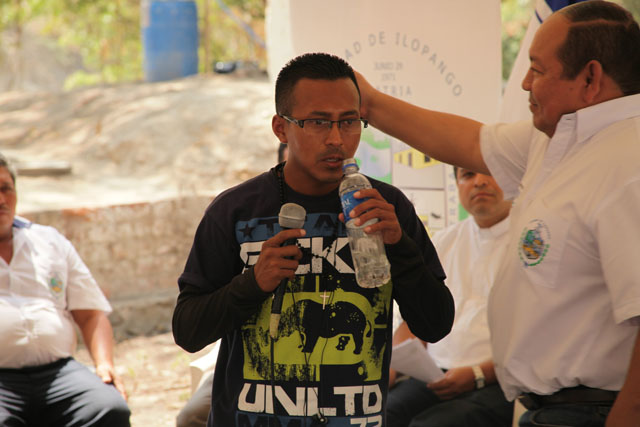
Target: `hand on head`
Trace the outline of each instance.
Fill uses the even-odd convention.
[[[360,93],[361,101],[360,112],[361,118],[367,119],[371,103],[374,96],[377,91],[364,77],[362,74],[354,70]]]

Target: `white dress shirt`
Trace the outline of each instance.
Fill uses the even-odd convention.
[[[52,227],[39,225],[16,219],[13,229],[14,252],[10,264],[0,257],[0,346],[0,368],[17,368],[46,364],[72,355],[76,346],[76,338],[73,320],[70,311],[78,309],[94,309],[110,312],[112,308],[70,242]]]
[[[446,283],[453,295],[456,309],[452,331],[440,341],[428,344],[427,349],[438,366],[443,369],[448,369],[479,364],[492,357],[487,319],[487,307],[488,297],[499,265],[505,255],[507,231],[509,223],[509,217],[491,227],[481,229],[471,216],[465,220],[451,226],[434,234],[432,240],[447,276]]]
[[[560,389],[580,385],[619,391],[624,381],[638,329],[637,319],[640,314],[640,263],[637,258],[640,233],[640,94],[605,102],[562,117],[551,140],[528,122],[505,125],[483,126],[481,133],[481,147],[484,160],[506,196],[517,196],[512,208],[507,252],[489,299],[489,322],[496,373],[507,398],[511,400],[522,392],[550,394]]]

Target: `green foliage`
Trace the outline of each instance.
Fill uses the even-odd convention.
[[[640,22],[640,0],[623,0],[618,2],[619,3],[627,9],[633,14],[636,21]]]
[[[206,72],[210,72],[214,61],[258,61],[262,67],[266,69],[266,52],[252,40],[250,36],[239,24],[236,19],[250,27],[264,41],[264,24],[265,0],[224,0],[224,4],[228,6],[235,19],[220,8],[216,0],[197,0],[199,19],[199,28],[201,42],[199,46],[200,70]]]
[[[230,7],[234,7],[240,10],[245,13],[253,20],[265,20],[265,14],[266,0],[225,0],[225,3]]]
[[[531,0],[501,0],[502,29],[502,77],[504,81],[508,79],[512,68],[520,48],[520,43],[526,32],[529,23],[534,12],[535,1]]]
[[[76,50],[81,54],[86,70],[74,73],[65,84],[66,89],[90,84],[135,81],[143,78],[143,51],[140,22],[141,0],[0,0],[0,31],[7,28],[20,29],[34,19],[44,23],[44,33],[53,37],[64,47]],[[258,61],[265,67],[266,53],[247,34],[236,21],[221,9],[215,0],[197,0],[200,37],[199,49],[200,71],[212,71],[212,62],[216,60],[225,61],[233,60]],[[264,20],[265,0],[225,0],[235,17],[252,28],[254,32],[264,39]]]
[[[507,80],[519,51],[520,43],[526,32],[530,20],[534,13],[535,7],[535,0],[501,0],[502,28],[502,74],[503,80]],[[636,21],[640,22],[640,0],[612,0],[616,3],[620,4],[627,9],[633,14]]]
[[[93,86],[98,85],[104,82],[103,76],[99,73],[92,73],[80,70],[73,73],[68,77],[66,79],[64,85],[64,90],[70,90],[79,87],[89,86]]]
[[[44,23],[43,32],[55,38],[61,46],[78,50],[83,58],[87,70],[84,79],[74,75],[66,86],[71,88],[81,82],[105,82],[110,83],[137,79],[141,77],[141,57],[139,13],[140,0],[11,0],[10,4],[3,2],[0,8],[0,28],[19,28],[35,18]]]
[[[71,76],[66,83],[66,88],[99,83],[111,83],[139,80],[143,78],[142,64],[143,58],[140,23],[141,0],[0,0],[0,31],[6,28],[20,28],[35,19],[45,23],[44,31],[57,39],[60,45],[78,50],[83,57],[86,69]],[[250,26],[255,33],[264,40],[264,24],[266,0],[224,0],[234,17],[220,8],[217,0],[197,0],[200,38],[199,50],[200,72],[210,72],[214,61],[257,61],[262,68],[266,68],[266,53],[241,26],[238,21]],[[502,25],[503,79],[507,79],[519,50],[520,44],[534,11],[534,0],[501,0]],[[637,20],[640,16],[640,0],[615,0],[633,12]]]

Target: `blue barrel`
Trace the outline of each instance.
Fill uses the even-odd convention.
[[[141,12],[142,35],[144,50],[144,69],[146,81],[153,82],[170,80],[196,74],[198,70],[198,39],[197,10],[195,1],[181,0],[143,0]]]

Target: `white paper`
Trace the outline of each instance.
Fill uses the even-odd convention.
[[[423,381],[427,383],[433,382],[438,380],[445,376],[443,372],[435,363],[421,341],[416,338],[411,338],[393,347],[392,351],[391,368],[401,373]]]

